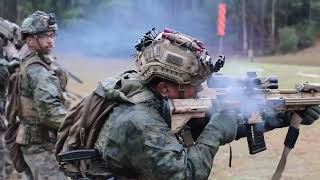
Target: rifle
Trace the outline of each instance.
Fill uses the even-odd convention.
[[[308,106],[320,105],[320,83],[310,83],[308,82],[296,85],[293,89],[278,89],[278,81],[276,76],[257,77],[255,72],[249,72],[246,77],[232,77],[219,74],[212,75],[207,82],[209,88],[213,88],[217,91],[217,95],[212,98],[190,99],[173,99],[169,100],[169,104],[171,115],[171,129],[174,134],[183,129],[187,122],[192,119],[205,118],[208,113],[227,111],[234,111],[241,112],[248,120],[244,123],[247,128],[248,135],[247,139],[250,154],[255,154],[260,152],[266,150],[264,135],[258,128],[261,124],[259,123],[264,123],[259,112],[272,109],[278,111],[282,110],[294,112],[304,111]],[[290,151],[293,147],[298,137],[299,132],[298,127],[302,120],[298,114],[294,113],[285,141],[285,147],[282,156],[275,173],[272,179],[279,179],[284,169],[286,163],[286,159]]]
[[[77,99],[81,99],[84,97],[79,94],[66,89],[66,93],[67,97],[69,97],[71,100],[76,101]]]
[[[220,74],[216,74],[210,77],[207,82],[209,88],[216,89],[217,95],[212,98],[186,99],[173,99],[169,100],[169,104],[172,117],[172,121],[171,128],[173,132],[177,132],[191,119],[205,117],[206,113],[211,112],[219,112],[223,110],[233,110],[237,109],[242,112],[247,113],[251,110],[251,114],[253,112],[269,109],[291,111],[300,111],[304,110],[309,106],[320,105],[320,83],[312,83],[308,82],[296,85],[294,89],[278,89],[278,82],[277,77],[273,76],[252,77],[251,72],[245,78],[241,77],[236,77],[224,76]],[[250,103],[254,105],[249,107],[244,107],[243,103]]]
[[[69,77],[75,81],[76,82],[80,84],[83,84],[83,81],[77,76],[68,70],[56,61],[52,61],[52,65],[53,64],[67,73]]]

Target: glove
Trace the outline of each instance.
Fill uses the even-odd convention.
[[[262,113],[262,117],[264,121],[265,122],[257,125],[261,127],[257,128],[264,132],[268,132],[269,131],[277,128],[288,127],[290,124],[292,117],[293,113],[292,112],[280,111],[267,110]],[[320,106],[311,106],[302,112],[299,112],[300,117],[301,115],[302,120],[301,124],[306,125],[311,125],[315,121],[319,119],[320,113]],[[245,125],[241,124],[238,127],[236,139],[237,140],[243,137],[247,137],[247,129]]]
[[[310,125],[314,123],[314,121],[318,120],[319,119],[320,111],[320,106],[311,106],[301,113],[298,114],[301,116],[302,120],[301,124],[306,125]]]
[[[6,84],[7,80],[8,80],[10,75],[8,69],[8,67],[0,64],[0,85],[2,85]]]
[[[8,41],[7,45],[3,47],[4,52],[5,50],[6,56],[8,59],[10,61],[18,57],[18,52],[15,46],[12,42]]]
[[[4,117],[1,115],[0,116],[0,132],[4,132],[6,130],[6,126]]]

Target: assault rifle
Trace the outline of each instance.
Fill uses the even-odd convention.
[[[59,68],[66,72],[70,78],[74,80],[76,82],[80,84],[83,84],[83,81],[77,76],[68,70],[56,61],[54,60],[53,59],[52,63]]]
[[[171,128],[172,132],[176,133],[183,129],[187,122],[192,119],[203,119],[209,113],[225,111],[234,111],[241,112],[247,120],[244,124],[247,128],[248,135],[247,139],[250,154],[255,154],[265,150],[266,148],[263,131],[258,129],[262,125],[259,123],[264,123],[260,115],[262,111],[271,109],[276,110],[282,110],[295,112],[304,111],[308,106],[320,105],[320,83],[310,83],[308,82],[296,85],[294,89],[278,89],[278,80],[276,76],[262,77],[257,77],[256,72],[249,72],[246,77],[234,77],[224,76],[220,74],[216,74],[209,78],[207,82],[209,88],[214,88],[218,92],[216,96],[212,98],[192,99],[177,99],[169,100],[169,104],[171,113]],[[294,113],[285,141],[285,148],[277,169],[272,179],[279,179],[284,169],[287,157],[290,151],[294,146],[299,134],[298,128],[302,120],[298,114]]]
[[[316,105],[320,105],[320,83],[311,83],[307,82],[302,84],[296,85],[296,87],[292,89],[278,89],[278,82],[277,77],[273,76],[265,77],[260,77],[254,76],[250,73],[248,73],[247,77],[234,77],[224,76],[220,74],[214,75],[210,78],[209,78],[207,83],[209,88],[214,88],[217,93],[215,97],[211,98],[189,99],[175,99],[169,100],[169,104],[171,113],[171,130],[175,133],[182,129],[185,124],[191,119],[204,118],[208,113],[232,110],[233,111],[237,110],[248,116],[248,118],[255,116],[260,112],[266,109],[293,111],[302,111],[309,106]],[[253,122],[254,118],[246,124],[254,124],[258,121]],[[252,154],[258,153],[253,150]]]

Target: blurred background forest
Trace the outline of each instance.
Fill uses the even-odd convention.
[[[102,56],[117,56],[121,55],[128,56],[133,52],[133,44],[145,32],[155,26],[160,30],[166,26],[192,35],[202,40],[215,52],[218,48],[218,37],[216,33],[216,24],[218,3],[223,2],[227,4],[227,11],[226,34],[224,38],[224,50],[226,54],[246,55],[251,48],[256,56],[268,55],[278,53],[291,53],[312,46],[316,41],[320,31],[320,0],[160,0],[38,0],[0,0],[0,16],[18,24],[31,13],[38,9],[43,11],[56,13],[61,30],[59,34],[57,46],[59,50],[71,52],[81,52],[86,54]]]
[[[99,81],[106,77],[134,68],[134,61],[130,57],[134,52],[134,43],[146,32],[155,26],[159,30],[168,27],[189,34],[203,41],[207,46],[211,55],[215,56],[219,49],[219,36],[217,36],[217,23],[218,5],[221,1],[227,4],[226,32],[223,40],[224,44],[223,53],[227,55],[227,62],[221,72],[225,74],[242,75],[249,71],[257,71],[259,75],[274,75],[279,77],[279,88],[292,88],[297,82],[320,82],[320,0],[0,0],[0,16],[20,25],[25,17],[37,10],[56,13],[58,20],[59,28],[55,51],[60,63],[80,77],[84,84],[79,84],[72,81],[67,85],[69,89],[84,96],[91,92]],[[270,179],[277,165],[281,152],[287,129],[283,129],[265,134],[268,150],[253,156],[249,155],[246,139],[240,140],[233,143],[233,153],[232,168],[228,168],[229,156],[229,146],[222,146],[215,158],[212,179]],[[314,125],[302,128],[298,143],[288,159],[287,167],[283,179],[298,180],[318,180],[320,175],[320,145],[318,137],[320,136],[320,120]],[[247,57],[250,48],[257,57],[253,63]]]

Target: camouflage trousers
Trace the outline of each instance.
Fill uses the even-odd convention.
[[[10,160],[9,159],[9,155],[7,149],[5,148],[4,137],[4,133],[0,131],[0,180],[2,180],[9,179],[9,178],[12,174],[14,170],[14,169]]]
[[[32,172],[30,172],[26,171],[24,175],[23,180],[65,180],[66,178],[63,174],[63,173],[58,170],[58,165],[54,156],[53,153],[52,153],[48,151],[44,151],[44,152],[33,154],[24,154],[24,158],[30,168]]]

